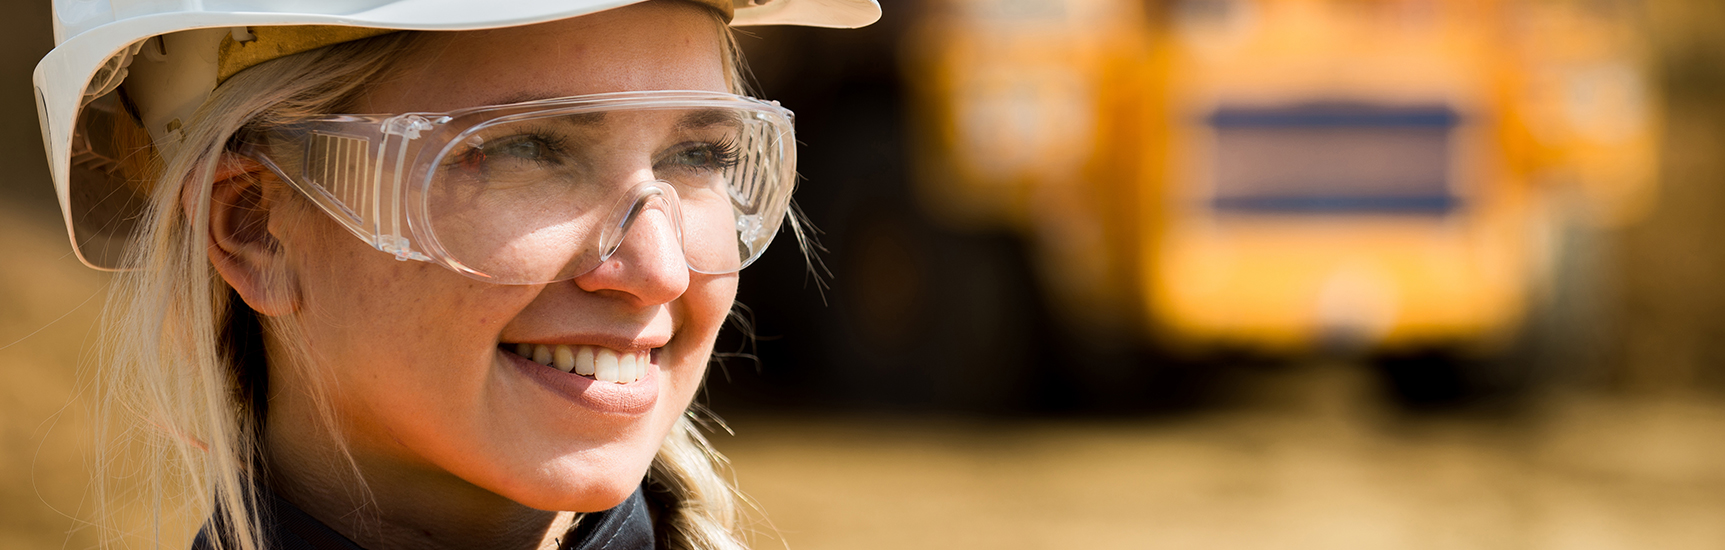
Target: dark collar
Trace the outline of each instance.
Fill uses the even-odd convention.
[[[642,487],[638,489],[621,504],[609,510],[585,515],[559,547],[565,550],[653,550],[656,546],[654,528]],[[365,550],[287,501],[276,496],[273,492],[260,488],[258,499],[265,508],[260,515],[264,528],[264,539],[269,550]],[[192,550],[214,550],[210,540],[216,519],[203,525],[193,543]]]
[[[654,524],[641,486],[622,503],[610,510],[586,515],[559,547],[570,550],[652,550],[656,548]]]

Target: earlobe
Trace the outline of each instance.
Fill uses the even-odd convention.
[[[279,214],[279,201],[273,200],[263,181],[271,174],[260,163],[240,155],[224,152],[211,184],[208,204],[207,249],[209,258],[220,275],[252,309],[263,315],[276,316],[292,313],[297,307],[294,279],[286,264],[283,249],[271,229],[271,216]],[[188,186],[181,200],[188,215],[195,215],[198,199],[195,186]]]

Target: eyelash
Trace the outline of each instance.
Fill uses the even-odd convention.
[[[728,169],[737,165],[740,161],[740,150],[734,138],[728,137],[716,142],[700,142],[674,151],[669,155],[672,168],[687,170],[711,170],[718,171]],[[701,153],[712,156],[711,160],[699,164],[678,162],[677,157],[697,153]]]
[[[458,166],[475,167],[486,160],[488,156],[487,150],[495,151],[500,148],[531,141],[543,145],[546,152],[553,156],[561,156],[565,150],[565,141],[562,137],[537,133],[528,133],[509,136],[500,140],[491,141],[479,146],[471,147],[459,154],[451,157],[451,165]]]
[[[710,148],[717,159],[718,167],[722,169],[736,166],[740,161],[740,148],[734,138],[727,137],[716,143],[710,143],[705,146]]]
[[[542,144],[547,152],[554,156],[561,155],[565,149],[563,137],[535,133],[533,134],[520,134],[474,147],[451,157],[449,164],[455,166],[476,167],[487,159],[489,150],[494,151],[501,148],[527,141],[533,141]],[[734,138],[728,137],[716,142],[705,142],[676,152],[675,154],[685,154],[698,151],[706,152],[714,156],[713,169],[727,169],[738,165],[741,159],[740,148]]]

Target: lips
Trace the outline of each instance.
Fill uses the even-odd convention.
[[[658,398],[657,367],[654,363],[657,348],[632,351],[622,351],[602,346],[523,343],[504,343],[499,345],[498,355],[543,387],[585,407],[600,412],[620,414],[641,414],[650,410]]]

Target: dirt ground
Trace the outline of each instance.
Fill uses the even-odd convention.
[[[69,517],[77,515],[86,480],[84,454],[88,447],[87,425],[83,406],[74,402],[77,360],[91,337],[102,301],[103,275],[83,267],[70,253],[59,227],[49,222],[52,218],[24,215],[0,201],[0,267],[0,548],[81,548],[93,541],[85,534],[68,538],[67,531],[75,527]]]
[[[1693,396],[1612,397],[1594,393],[1554,395],[1519,413],[1414,417],[1380,405],[1361,368],[1338,364],[1317,364],[1251,375],[1238,402],[1196,414],[1145,419],[986,421],[913,417],[733,418],[737,437],[716,439],[733,461],[742,487],[767,514],[755,521],[758,548],[833,550],[874,548],[1153,549],[1697,549],[1725,547],[1725,460],[1725,402]]]

